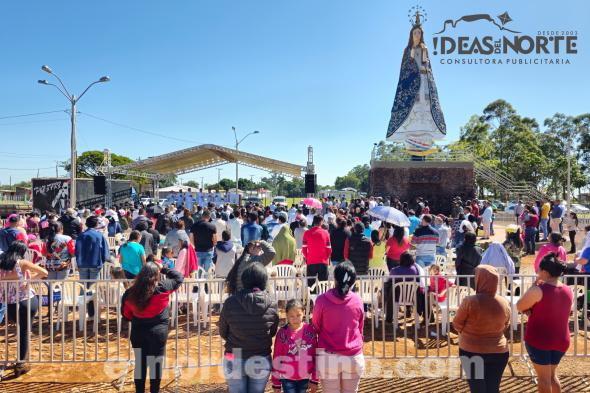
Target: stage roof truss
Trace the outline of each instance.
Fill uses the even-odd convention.
[[[158,156],[136,161],[132,163],[111,168],[112,173],[146,177],[156,179],[161,179],[231,163],[236,163],[291,178],[304,179],[302,174],[306,169],[302,166],[252,154],[233,149],[211,144],[206,144]],[[107,170],[104,166],[98,169],[103,172]],[[143,172],[136,172],[134,170]]]

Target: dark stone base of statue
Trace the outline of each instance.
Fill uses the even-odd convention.
[[[416,197],[422,197],[429,202],[430,211],[434,213],[449,215],[453,206],[454,197],[459,196],[463,202],[475,198],[475,179],[473,162],[425,161],[418,162],[407,161],[372,161],[368,179],[368,195],[377,196],[398,196],[401,202],[407,202],[410,209],[414,209]]]

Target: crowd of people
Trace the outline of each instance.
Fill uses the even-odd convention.
[[[456,285],[472,287],[477,294],[464,300],[452,323],[461,336],[459,343],[462,359],[482,356],[485,364],[485,380],[467,377],[472,391],[496,392],[508,357],[503,331],[508,327],[511,309],[506,299],[496,294],[499,267],[509,275],[520,273],[522,255],[534,254],[540,227],[548,243],[541,247],[534,265],[540,279],[519,299],[518,308],[530,317],[525,342],[540,379],[553,391],[560,385],[554,370],[570,342],[564,338],[569,314],[558,310],[570,309],[573,294],[558,278],[568,269],[590,274],[590,242],[583,244],[575,261],[567,267],[562,224],[570,234],[573,252],[578,222],[575,213],[563,224],[564,208],[558,201],[515,205],[516,224],[507,226],[505,242],[493,242],[496,208],[492,202],[455,198],[449,216],[432,211],[428,202],[418,196],[413,204],[394,197],[369,197],[350,200],[327,197],[318,207],[247,204],[234,206],[213,194],[211,201],[201,192],[172,198],[164,209],[126,204],[110,207],[99,206],[70,208],[60,214],[33,212],[27,218],[11,214],[0,234],[0,279],[30,280],[34,279],[65,280],[76,273],[89,284],[98,279],[104,263],[118,258],[125,279],[135,280],[123,297],[123,317],[132,322],[131,343],[139,360],[134,377],[138,393],[145,390],[147,355],[157,359],[149,390],[158,392],[170,316],[168,308],[169,295],[195,272],[214,270],[214,277],[225,279],[228,297],[219,316],[219,333],[225,341],[224,370],[230,392],[263,392],[270,375],[275,391],[296,392],[315,391],[320,380],[324,392],[356,391],[365,366],[361,346],[366,306],[352,290],[357,279],[368,275],[370,267],[385,268],[391,277],[385,298],[400,295],[391,293],[393,284],[427,275],[435,276],[425,285],[421,285],[422,297],[436,291],[438,301],[444,301],[443,289]],[[293,264],[299,252],[305,257],[308,286],[327,280],[332,264],[335,288],[317,297],[313,310],[312,326],[303,323],[304,306],[296,299],[286,303],[287,325],[278,329],[279,307],[266,291],[268,278],[267,265]],[[15,320],[18,297],[21,360],[26,358],[29,327],[22,315],[36,316],[37,306],[35,293],[10,284],[0,291],[0,322],[6,309],[8,317]],[[378,206],[389,206],[405,213],[411,225],[398,226],[375,217],[369,210]],[[447,256],[450,248],[456,249],[454,265],[457,275],[466,275],[455,282],[445,279],[435,262],[437,255]],[[549,325],[559,331],[559,340],[539,340],[540,331]],[[24,253],[31,248],[45,258],[40,265],[24,260]],[[246,372],[246,364],[254,357],[259,371],[254,378]],[[118,255],[110,251],[107,238],[117,238]],[[392,301],[387,303],[386,322],[393,321]],[[23,361],[17,364],[18,375],[31,370]],[[418,305],[416,312],[428,323],[428,313]],[[294,374],[286,371],[303,362]],[[95,310],[88,308],[89,319]]]

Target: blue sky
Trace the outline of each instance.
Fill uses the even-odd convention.
[[[107,74],[112,82],[96,85],[78,102],[79,111],[135,128],[168,136],[160,137],[127,129],[80,114],[78,118],[78,151],[111,149],[114,153],[136,158],[158,155],[204,143],[234,146],[232,125],[240,136],[259,129],[239,146],[241,150],[304,165],[307,159],[307,145],[313,145],[319,184],[331,184],[355,165],[368,163],[373,143],[384,139],[398,79],[402,54],[409,37],[408,9],[417,2],[325,0],[315,1],[197,1],[7,2],[0,17],[0,41],[4,55],[0,67],[0,118],[69,108],[69,103],[54,87],[37,85],[38,78],[58,82],[40,69],[46,63],[63,79],[71,93],[79,95],[88,84]],[[590,1],[501,1],[480,5],[472,1],[419,1],[429,16],[423,27],[448,131],[447,142],[457,140],[460,127],[492,101],[504,97],[524,116],[535,117],[539,122],[559,111],[573,116],[590,111],[586,92],[590,90],[588,46]],[[538,30],[578,31],[577,55],[519,55],[523,58],[569,58],[570,65],[440,65],[441,56],[432,55],[433,34],[441,30],[445,20],[472,14],[489,14],[494,18],[507,11],[513,20],[505,26],[535,37]],[[41,176],[55,176],[55,161],[69,158],[70,128],[68,115],[60,112],[43,115],[0,119],[0,169],[1,184],[34,178],[39,167]],[[450,37],[500,35],[497,28],[486,21],[459,24],[442,34]],[[182,176],[183,181],[205,177],[205,182],[216,183],[218,171],[213,169]],[[239,176],[258,179],[267,173],[242,166]],[[220,176],[235,178],[235,166],[225,165]]]

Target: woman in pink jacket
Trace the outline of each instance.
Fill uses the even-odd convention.
[[[563,237],[561,233],[551,232],[549,238],[550,242],[544,245],[540,248],[534,263],[535,274],[539,272],[539,265],[544,256],[552,252],[556,254],[560,260],[567,262],[567,256],[565,248],[561,244]]]
[[[275,341],[273,356],[273,364],[272,385],[275,393],[279,393],[282,387],[285,393],[305,393],[310,386],[311,393],[316,393],[318,387],[318,376],[316,366],[316,357],[317,337],[313,326],[303,322],[305,314],[305,308],[302,302],[296,299],[287,301],[286,310],[288,324],[279,329]]]
[[[357,392],[360,380],[365,367],[365,362],[363,354],[363,335],[364,313],[363,301],[359,295],[350,291],[355,282],[356,272],[351,262],[347,261],[339,264],[334,270],[334,278],[335,288],[318,297],[313,310],[313,325],[318,335],[317,366],[321,380],[323,393]]]

